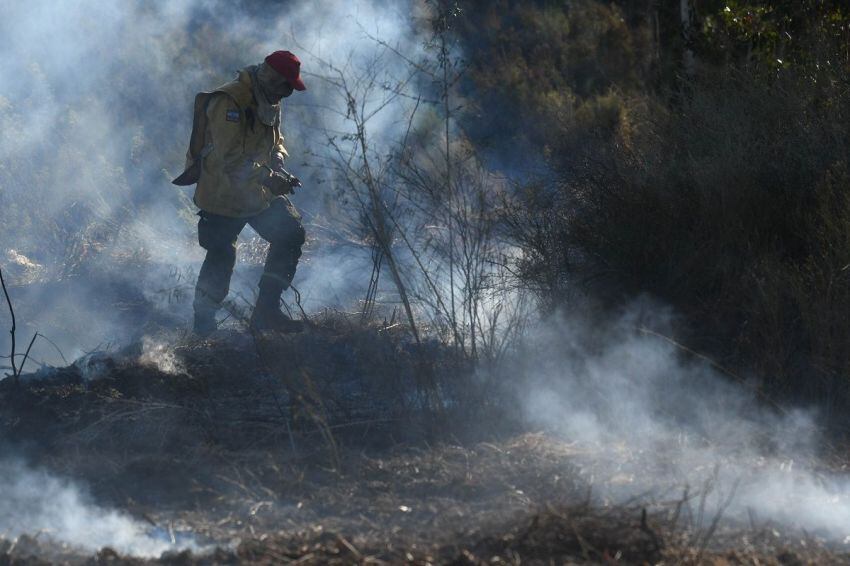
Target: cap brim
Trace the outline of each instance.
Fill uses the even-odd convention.
[[[306,90],[306,86],[299,76],[298,78],[291,82],[291,83],[294,89],[299,91],[303,91]]]

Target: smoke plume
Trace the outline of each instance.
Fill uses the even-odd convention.
[[[308,90],[284,101],[283,128],[291,158],[288,166],[306,185],[293,199],[304,215],[310,238],[295,285],[302,289],[306,307],[346,306],[367,287],[370,264],[368,249],[356,242],[341,246],[317,246],[313,224],[333,230],[352,216],[340,203],[326,168],[328,132],[346,135],[345,100],[331,83],[318,78],[331,72],[328,62],[357,78],[375,70],[366,68],[388,51],[373,36],[414,57],[421,47],[411,4],[373,1],[226,2],[222,0],[187,0],[165,3],[37,0],[6,3],[0,25],[0,224],[0,263],[13,284],[10,291],[17,310],[19,344],[38,331],[53,341],[36,340],[30,363],[61,364],[95,350],[110,350],[135,339],[144,342],[141,360],[171,374],[182,370],[165,346],[147,334],[150,327],[180,328],[188,325],[193,281],[203,256],[195,238],[195,211],[190,191],[173,187],[169,181],[182,171],[190,129],[193,96],[231,80],[239,68],[260,62],[272,50],[289,49],[300,56]],[[155,556],[168,546],[146,535],[138,523],[119,513],[97,508],[76,485],[8,460],[0,465],[0,532],[9,536],[46,530],[54,539],[91,549],[106,546],[141,556]],[[233,296],[253,299],[264,247],[247,228],[240,241],[241,260],[232,285]],[[376,150],[386,149],[406,118],[403,109],[391,104],[374,116],[369,128]],[[383,58],[381,73],[391,76],[402,62],[397,58]],[[9,335],[0,332],[0,352],[9,352]],[[0,327],[6,330],[11,322],[4,307],[0,313]],[[86,356],[85,366],[95,368],[97,356]],[[381,103],[378,99],[365,102],[370,109]]]
[[[368,286],[369,248],[349,228],[358,222],[358,211],[341,201],[329,163],[328,138],[352,133],[345,116],[347,99],[329,78],[339,71],[354,84],[368,76],[379,85],[362,100],[366,112],[379,109],[368,123],[370,142],[376,154],[386,153],[408,120],[407,97],[384,106],[385,86],[403,75],[409,66],[386,46],[415,60],[423,50],[415,3],[351,2],[230,3],[216,0],[189,0],[159,4],[130,1],[119,5],[92,0],[60,3],[41,1],[9,5],[0,26],[0,161],[0,255],[14,284],[29,284],[16,290],[23,335],[40,330],[69,354],[139,338],[139,313],[120,317],[108,300],[157,306],[158,313],[147,317],[169,325],[188,320],[191,290],[203,254],[196,241],[192,189],[178,189],[169,183],[183,168],[194,93],[211,89],[233,78],[238,68],[257,63],[272,50],[289,49],[299,54],[308,88],[283,102],[283,130],[291,157],[288,166],[306,185],[293,199],[306,219],[309,240],[295,284],[303,291],[307,307],[350,305]],[[264,245],[248,227],[241,237],[241,254],[232,296],[254,298]],[[38,341],[31,357],[52,364],[59,360],[53,347]],[[72,328],[67,321],[85,319],[87,324]],[[0,348],[7,348],[7,336],[1,337]],[[316,237],[329,232],[342,238]]]
[[[346,98],[332,80],[341,71],[356,89],[365,76],[381,88],[363,92],[365,113],[377,112],[367,125],[374,153],[385,154],[404,131],[415,96],[398,97],[386,106],[387,94],[411,68],[394,51],[414,60],[424,54],[419,2],[305,0],[277,3],[192,0],[165,2],[35,1],[6,3],[0,28],[0,259],[17,281],[11,293],[19,303],[19,331],[26,339],[36,330],[50,336],[67,358],[147,335],[143,322],[174,327],[189,321],[191,289],[202,255],[196,241],[191,193],[169,184],[183,168],[194,95],[230,80],[240,67],[258,62],[273,49],[290,49],[300,56],[308,90],[284,101],[283,129],[291,156],[288,166],[306,186],[293,200],[306,216],[309,242],[296,281],[309,307],[349,305],[368,286],[369,248],[345,231],[356,212],[341,198],[327,166],[332,156],[327,137],[353,135],[346,117]],[[526,376],[517,392],[528,421],[588,447],[585,467],[600,497],[622,501],[649,490],[660,496],[711,482],[718,508],[730,493],[729,517],[753,510],[759,517],[820,530],[836,538],[850,534],[850,489],[845,478],[817,472],[810,466],[819,437],[812,414],[768,411],[750,390],[702,362],[683,362],[676,347],[658,336],[635,330],[646,327],[667,335],[671,317],[643,308],[612,325],[599,326],[577,318],[543,324],[530,338],[522,363],[512,368],[513,375]],[[131,517],[96,506],[78,486],[14,460],[0,461],[0,533],[10,536],[45,531],[53,538],[90,549],[108,546],[139,556],[153,556],[169,548]],[[250,229],[243,234],[232,294],[252,298],[259,270]],[[170,374],[183,371],[164,345],[148,337],[141,359]],[[55,348],[39,340],[31,356],[48,364],[62,361]],[[331,234],[337,245],[317,245],[315,233]],[[0,333],[0,351],[9,351],[6,331]],[[8,328],[8,314],[2,309],[0,328]]]
[[[529,338],[522,368],[513,368],[530,379],[519,392],[527,420],[583,447],[583,467],[601,501],[625,502],[639,495],[653,501],[681,499],[687,487],[691,494],[707,491],[708,514],[723,512],[726,519],[773,521],[783,525],[802,528],[840,541],[850,533],[850,484],[845,476],[822,470],[816,453],[824,440],[817,428],[815,413],[772,408],[736,376],[725,375],[705,359],[683,357],[683,349],[665,337],[672,335],[672,315],[656,305],[642,304],[614,323],[603,324],[565,315],[541,326]]]
[[[176,550],[177,547],[159,537],[152,536],[152,526],[135,520],[123,513],[98,507],[80,487],[42,470],[32,469],[16,459],[7,459],[0,461],[0,492],[2,496],[0,507],[0,536],[13,539],[25,534],[67,543],[82,550],[95,551],[108,546],[120,552],[142,557],[157,557],[167,550]],[[183,548],[198,549],[194,544],[185,544]]]

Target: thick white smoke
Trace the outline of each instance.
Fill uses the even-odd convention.
[[[136,520],[118,511],[105,509],[94,504],[82,488],[42,470],[33,469],[14,459],[0,460],[0,492],[2,499],[0,506],[0,536],[11,540],[25,534],[55,541],[68,543],[81,550],[95,551],[108,546],[120,552],[142,557],[158,557],[165,551],[181,549],[169,542],[151,534],[153,530],[151,525]],[[181,548],[197,550],[197,545],[182,543]]]
[[[850,535],[850,478],[822,471],[815,453],[823,438],[819,435],[813,414],[797,411],[789,413],[770,409],[745,385],[721,373],[704,360],[683,361],[682,350],[661,336],[670,334],[670,318],[663,310],[644,305],[613,324],[592,324],[578,317],[562,317],[532,334],[521,371],[531,379],[518,393],[529,421],[585,448],[581,463],[593,478],[594,493],[604,499],[622,502],[645,493],[668,501],[682,496],[687,486],[693,494],[710,486],[708,513],[715,513],[728,502],[724,517],[772,521],[841,540]]]
[[[191,193],[169,184],[182,168],[194,94],[230,80],[239,67],[258,62],[273,49],[289,49],[300,55],[309,91],[295,95],[284,103],[284,131],[292,158],[288,166],[306,182],[294,201],[308,220],[333,231],[346,204],[339,201],[326,167],[330,158],[327,133],[352,134],[345,116],[347,102],[338,89],[320,77],[335,73],[323,61],[345,71],[354,83],[367,79],[390,88],[410,67],[372,39],[371,34],[414,60],[423,54],[423,39],[416,25],[418,2],[308,0],[243,6],[222,0],[189,0],[165,2],[87,0],[4,2],[0,37],[0,263],[19,265],[22,283],[33,278],[61,282],[46,288],[31,310],[22,306],[18,321],[27,339],[35,329],[49,335],[69,357],[128,334],[112,313],[103,311],[104,293],[87,277],[71,286],[62,278],[80,262],[107,271],[120,260],[139,259],[147,268],[126,277],[141,295],[188,321],[188,302],[161,299],[175,285],[189,286],[203,255],[195,242]],[[763,409],[751,393],[703,364],[681,362],[675,347],[657,337],[633,331],[644,324],[663,331],[668,318],[654,315],[650,323],[633,316],[603,330],[575,318],[544,327],[528,341],[535,346],[514,374],[532,376],[533,384],[518,391],[529,420],[591,448],[601,462],[616,451],[619,482],[597,481],[595,493],[622,500],[651,489],[663,493],[689,484],[698,488],[718,470],[717,494],[736,491],[729,514],[754,509],[759,516],[845,536],[850,524],[850,486],[844,478],[820,476],[807,467],[819,436],[806,414],[779,415]],[[10,536],[47,530],[53,538],[88,548],[109,547],[151,557],[169,547],[146,533],[144,526],[121,514],[96,507],[77,487],[48,474],[8,460],[0,464],[0,533]],[[330,254],[308,247],[296,283],[311,307],[347,304],[368,283],[369,251],[353,246]],[[375,153],[385,152],[404,130],[414,98],[400,97],[369,120],[369,132]],[[180,371],[161,343],[146,341],[143,360],[175,373]],[[238,267],[233,291],[251,298],[257,275]],[[33,358],[59,362],[51,346],[38,341]],[[7,352],[8,313],[0,308],[0,351]],[[388,91],[377,87],[366,101],[367,110],[380,108]]]
[[[44,0],[8,5],[0,22],[0,224],[0,258],[17,258],[2,263],[15,283],[41,282],[16,290],[23,340],[36,330],[50,337],[69,356],[137,337],[138,326],[112,308],[101,287],[136,289],[144,299],[158,305],[172,322],[189,321],[191,288],[203,254],[196,241],[192,189],[176,189],[169,181],[183,169],[194,94],[231,80],[240,67],[258,62],[273,49],[289,49],[300,55],[308,90],[285,100],[283,128],[291,155],[289,167],[306,185],[293,199],[307,221],[309,242],[295,283],[302,292],[308,308],[349,305],[365,294],[371,262],[368,249],[354,238],[345,247],[316,244],[319,231],[336,231],[358,214],[339,198],[329,166],[328,134],[343,137],[353,132],[345,116],[346,100],[337,87],[320,78],[334,73],[324,62],[341,69],[353,84],[374,79],[377,85],[363,100],[367,113],[383,103],[387,86],[409,71],[407,63],[376,42],[375,37],[415,60],[423,51],[423,39],[417,26],[418,3],[303,1],[237,4],[216,0],[189,0],[161,3],[85,0],[57,3]],[[402,97],[383,107],[368,121],[370,143],[377,154],[386,153],[406,124],[412,99]],[[232,294],[251,300],[256,290],[259,254],[254,254],[252,266],[238,264]],[[60,362],[54,347],[38,340],[30,357],[50,363]],[[74,283],[49,284],[70,275],[79,277]],[[0,349],[8,348],[7,334],[2,333]],[[254,237],[252,229],[245,228],[243,241]],[[5,311],[0,314],[0,326],[9,323]],[[86,325],[68,325],[71,320],[86,320]],[[177,287],[181,289],[179,300],[172,300]]]
[[[308,220],[333,225],[339,202],[324,170],[329,130],[345,135],[345,100],[336,89],[316,76],[331,72],[319,60],[333,63],[355,78],[375,72],[366,67],[386,52],[369,34],[414,57],[422,47],[415,28],[413,3],[372,1],[338,2],[334,0],[250,3],[244,6],[222,0],[187,0],[167,2],[80,0],[61,2],[4,2],[0,27],[0,263],[19,285],[11,290],[17,304],[19,344],[37,331],[49,336],[70,361],[91,349],[103,349],[140,336],[140,326],[119,313],[145,301],[158,307],[160,320],[188,322],[191,288],[203,254],[196,241],[191,192],[169,184],[182,169],[190,130],[193,95],[231,80],[239,68],[257,63],[272,50],[288,49],[300,55],[309,90],[285,101],[283,129],[292,158],[288,167],[303,179],[305,187],[293,200]],[[146,557],[168,548],[145,534],[140,525],[124,515],[98,508],[70,483],[13,462],[0,463],[0,533],[10,536],[47,530],[53,538],[90,549],[105,546]],[[297,280],[309,307],[348,304],[368,283],[369,255],[359,247],[327,251],[308,247]],[[397,104],[385,107],[369,124],[376,149],[386,148],[407,116]],[[141,361],[171,372],[181,371],[162,344],[147,338]],[[232,289],[234,294],[252,298],[258,276],[238,266]],[[62,358],[52,345],[37,340],[30,359],[59,364]],[[9,315],[0,308],[0,351],[8,352]],[[392,76],[402,61],[388,56],[382,63],[382,73]],[[366,103],[368,109],[381,103],[380,96]]]

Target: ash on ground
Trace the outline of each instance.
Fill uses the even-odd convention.
[[[848,555],[814,536],[783,531],[779,526],[753,519],[749,525],[718,521],[701,509],[699,489],[665,500],[642,498],[610,505],[594,496],[599,483],[621,481],[597,467],[590,474],[585,462],[606,460],[588,453],[594,449],[541,433],[522,432],[500,408],[481,401],[483,384],[447,350],[433,344],[413,344],[399,325],[366,324],[339,314],[315,318],[303,335],[257,335],[237,329],[220,331],[204,341],[187,336],[153,336],[117,353],[91,353],[65,368],[44,368],[15,384],[10,378],[0,382],[0,437],[30,470],[65,478],[83,488],[92,504],[133,519],[151,540],[163,540],[167,551],[160,556],[138,557],[109,547],[92,550],[82,541],[60,540],[51,531],[8,534],[0,542],[0,562],[21,564],[50,562],[79,563],[362,563],[548,564],[553,563],[696,563],[789,564],[850,562]]]

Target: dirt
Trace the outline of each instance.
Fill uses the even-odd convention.
[[[91,354],[64,368],[45,368],[15,384],[9,379],[0,382],[0,438],[29,464],[84,484],[98,505],[121,510],[149,526],[150,532],[182,544],[191,539],[201,550],[168,553],[157,559],[132,558],[105,547],[95,554],[61,544],[43,532],[0,541],[0,564],[70,563],[257,564],[299,563],[306,564],[394,563],[511,564],[619,563],[796,564],[850,563],[823,540],[779,531],[774,525],[725,525],[710,530],[707,521],[685,521],[680,512],[686,501],[638,501],[613,506],[594,497],[594,481],[606,481],[597,469],[593,480],[584,468],[588,449],[544,433],[523,431],[498,420],[498,410],[460,402],[476,396],[472,379],[464,377],[465,368],[435,345],[415,346],[392,324],[362,325],[341,315],[315,320],[308,333],[292,336],[256,336],[232,328],[201,341],[187,336],[160,336],[117,352]]]

